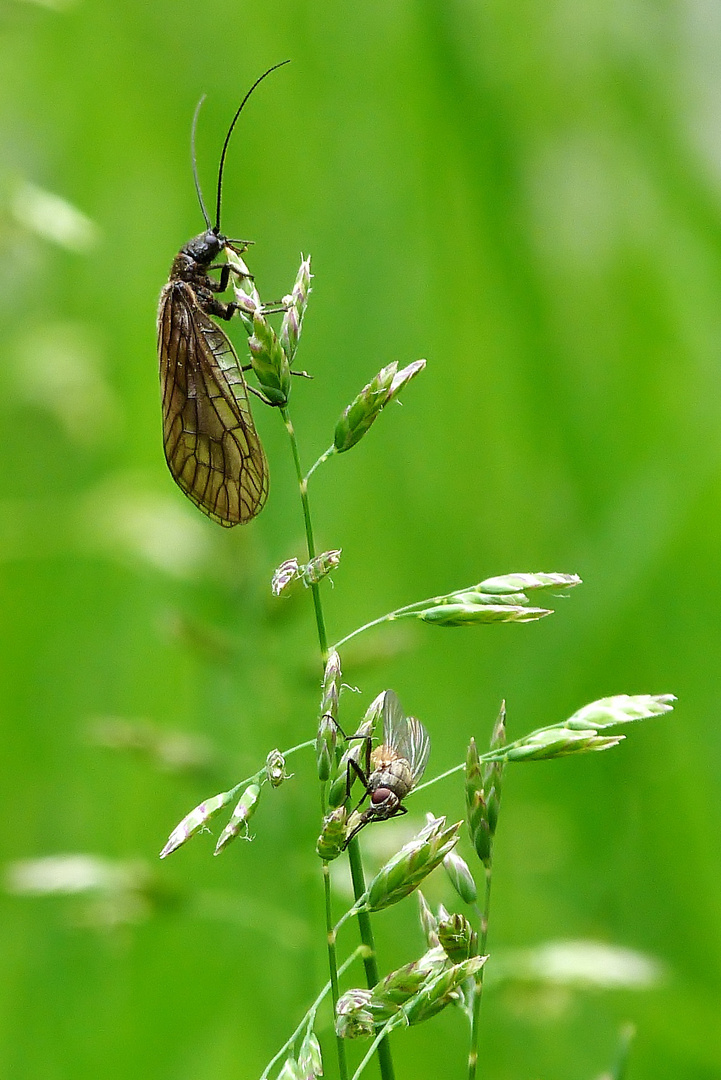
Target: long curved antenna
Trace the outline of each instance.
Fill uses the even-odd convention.
[[[218,175],[216,210],[216,221],[214,230],[217,234],[220,229],[222,182],[224,163],[230,138],[238,118],[249,98],[257,87],[269,74],[291,61],[287,60],[273,66],[264,72],[254,83],[243,99],[234,116],[227,133],[223,146],[220,159]]]
[[[200,110],[206,95],[203,95],[197,105],[194,114],[191,129],[191,152],[193,176],[198,199],[206,224],[208,230],[211,230],[211,222],[204,202],[197,169],[197,163],[195,143],[197,122]]]

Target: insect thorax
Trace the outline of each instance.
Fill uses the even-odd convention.
[[[211,264],[225,248],[227,241],[226,237],[209,230],[204,233],[198,235],[184,245],[174,259],[169,276],[170,281],[184,281],[194,284],[202,284],[206,282],[208,277],[207,271]]]

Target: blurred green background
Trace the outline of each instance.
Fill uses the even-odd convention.
[[[216,861],[204,836],[161,864],[156,855],[171,828],[195,803],[259,767],[267,752],[314,735],[319,679],[309,596],[272,602],[268,580],[280,560],[302,552],[302,524],[285,435],[277,413],[254,408],[272,469],[269,506],[251,526],[225,533],[185,501],[168,476],[161,448],[155,333],[156,300],[176,250],[202,227],[188,160],[190,116],[206,92],[198,139],[200,172],[209,202],[223,133],[239,99],[261,70],[289,56],[294,63],[265,82],[241,120],[228,156],[223,224],[229,235],[254,238],[251,263],[264,298],[290,289],[301,252],[311,251],[316,278],[299,360],[315,380],[295,386],[292,408],[306,466],[328,445],[339,412],[383,363],[428,357],[428,368],[353,452],[328,463],[311,486],[319,545],[344,549],[334,588],[324,586],[331,639],[392,607],[504,571],[577,571],[586,582],[543,623],[458,630],[384,628],[345,654],[345,676],[363,695],[344,699],[347,724],[387,685],[428,725],[434,743],[429,775],[461,760],[470,734],[485,743],[503,696],[512,738],[609,693],[677,693],[677,712],[643,725],[613,753],[509,769],[498,841],[490,945],[498,956],[570,939],[631,949],[663,966],[653,987],[606,990],[516,980],[488,989],[480,1075],[497,1080],[595,1078],[612,1062],[621,1024],[636,1022],[632,1080],[721,1076],[721,908],[718,683],[721,517],[721,137],[721,14],[705,3],[595,2],[286,4],[6,0],[0,12],[0,252],[3,396],[0,555],[2,562],[2,838],[0,1075],[19,1080],[130,1076],[177,1080],[257,1077],[326,978],[317,837],[319,798],[310,755],[293,758],[294,780],[265,800],[254,822],[255,844],[236,844]],[[395,1039],[398,1078],[462,1076],[467,1040],[461,1016],[452,1011]],[[410,960],[423,948],[412,899],[375,919],[382,970]],[[461,784],[447,781],[413,809],[461,816]],[[391,824],[365,832],[368,863],[393,834]],[[429,900],[454,905],[447,883],[431,881]],[[60,865],[26,861],[74,855]]]

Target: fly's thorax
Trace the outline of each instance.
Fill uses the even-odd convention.
[[[375,747],[372,751],[370,757],[371,763],[373,770],[380,770],[387,769],[395,760],[399,759],[400,756],[394,748],[386,744],[382,744]]]

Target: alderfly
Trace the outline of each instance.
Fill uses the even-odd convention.
[[[367,824],[407,813],[403,801],[417,784],[426,767],[430,751],[430,739],[424,725],[414,717],[406,717],[397,696],[391,689],[384,694],[382,713],[383,719],[383,742],[371,751],[371,737],[366,738],[365,771],[351,757],[348,762],[347,792],[350,793],[352,768],[365,788],[364,795],[349,818],[350,829],[344,847]],[[367,796],[370,800],[368,808],[359,813],[359,809]]]
[[[193,117],[191,140],[194,182],[207,229],[184,245],[173,261],[168,282],[161,292],[158,315],[158,345],[165,456],[171,473],[179,487],[208,517],[227,528],[250,521],[263,508],[268,492],[268,466],[251,412],[248,389],[238,357],[224,330],[210,316],[228,321],[237,309],[235,302],[224,303],[213,295],[227,290],[231,266],[214,262],[227,249],[240,256],[247,248],[247,242],[229,240],[220,230],[223,170],[230,137],[242,110],[259,83],[286,61],[267,70],[250,88],[233,117],[222,148],[218,171],[215,224],[211,223],[202,195],[195,156],[195,131],[202,98]],[[208,271],[220,269],[218,281]]]

